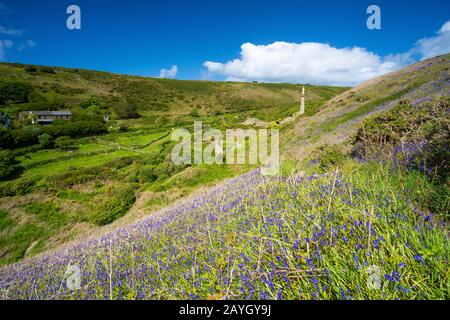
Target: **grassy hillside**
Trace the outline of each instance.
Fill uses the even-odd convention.
[[[299,174],[285,166],[283,177],[267,180],[254,170],[206,192],[163,210],[139,222],[115,230],[100,237],[94,237],[66,249],[46,254],[0,270],[0,274],[7,298],[22,299],[309,299],[448,299],[448,272],[447,264],[450,253],[447,232],[438,217],[428,212],[423,206],[423,197],[431,188],[426,174],[387,162],[359,161],[342,156],[338,169],[327,170],[322,174]],[[68,264],[80,266],[82,279],[81,290],[71,291],[64,284],[65,274]],[[378,276],[371,288],[369,266]],[[316,165],[310,171],[319,171],[323,169]]]
[[[171,148],[170,135],[173,128],[191,128],[195,120],[202,120],[204,124],[223,129],[237,126],[249,117],[256,117],[272,123],[299,110],[300,85],[286,84],[266,84],[171,80],[119,75],[96,71],[0,63],[0,112],[9,118],[0,125],[0,185],[1,234],[0,264],[7,264],[52,248],[118,220],[132,220],[150,213],[202,187],[249,170],[252,166],[174,166],[168,157]],[[57,110],[70,110],[75,114],[72,122],[73,130],[67,130],[68,125],[63,122],[44,127],[18,120],[18,112],[25,110]],[[311,105],[310,113],[316,112],[327,100],[346,90],[338,87],[308,86],[307,103]],[[110,122],[104,123],[103,114],[110,114]],[[61,136],[70,136],[61,142],[56,139]],[[101,133],[89,131],[94,129]]]
[[[112,113],[114,118],[126,118],[127,114],[121,114],[128,104],[136,108],[137,119],[126,124],[133,127],[138,126],[150,127],[162,124],[167,127],[183,123],[190,123],[198,113],[205,121],[212,122],[222,120],[227,124],[243,122],[248,117],[256,117],[266,121],[275,121],[291,115],[299,109],[300,86],[289,84],[271,84],[195,81],[150,78],[112,74],[103,72],[55,67],[45,67],[0,63],[0,82],[12,81],[30,84],[34,93],[26,98],[28,103],[11,104],[0,109],[13,117],[20,110],[28,110],[67,109],[80,112],[90,108],[99,113]],[[311,104],[313,110],[317,111],[322,104],[347,88],[343,88],[320,86],[309,86],[306,101]]]
[[[450,54],[446,55],[423,61],[400,70],[368,81],[331,99],[322,107],[320,111],[309,117],[299,119],[291,129],[286,131],[284,138],[285,146],[291,156],[300,159],[307,155],[320,144],[341,143],[356,133],[358,123],[368,116],[375,113],[392,108],[402,100],[414,106],[437,97],[450,95],[449,87],[450,75]]]
[[[57,154],[59,150],[39,150],[32,155],[24,151],[16,156],[28,167],[20,178],[6,183],[5,192],[17,193],[1,200],[2,252],[23,252],[27,255],[42,250],[42,243],[62,241],[74,224],[66,224],[67,219],[77,222],[78,228],[109,223],[126,212],[128,217],[145,215],[145,205],[164,208],[131,223],[114,224],[78,241],[0,269],[0,287],[8,299],[395,299],[449,299],[448,261],[450,257],[447,221],[449,209],[448,144],[450,133],[448,118],[450,100],[449,83],[450,54],[428,60],[363,84],[331,99],[321,107],[282,128],[284,159],[281,176],[269,178],[261,176],[257,168],[233,166],[212,166],[174,167],[163,160],[170,146],[154,129],[141,127],[140,119],[132,121],[140,135],[148,135],[156,143],[145,144],[146,138],[133,140],[126,132],[110,132],[104,136],[84,138],[76,154]],[[81,271],[81,289],[72,292],[66,285],[68,264],[78,266]],[[233,175],[233,179],[176,201],[190,190]],[[260,90],[279,90],[286,85],[259,84]],[[34,180],[35,174],[25,175],[28,169],[43,175],[51,170],[57,173]],[[33,245],[10,249],[10,243],[18,246],[22,239]],[[29,234],[38,234],[46,241],[36,242]],[[53,159],[59,155],[62,163],[52,168]],[[142,192],[134,205],[135,191],[137,187]],[[94,160],[94,167],[77,167]],[[109,159],[111,152],[126,153]],[[219,85],[253,86],[254,84],[224,84]],[[19,259],[24,255],[18,255],[7,262]],[[58,234],[48,235],[53,230],[59,230]],[[103,145],[96,151],[95,144]]]

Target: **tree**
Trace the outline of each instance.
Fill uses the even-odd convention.
[[[21,129],[15,129],[11,132],[15,147],[21,147],[36,144],[38,141],[38,137],[41,133],[41,128],[38,126],[26,126]]]
[[[0,127],[0,149],[3,148],[7,148],[11,146],[12,145],[12,141],[11,130],[8,130],[10,129],[4,127]]]
[[[45,67],[41,67],[39,71],[45,73],[53,74],[55,73],[54,69],[50,67],[44,66]]]
[[[2,150],[4,151],[0,151],[0,180],[2,180],[6,179],[10,177],[20,169],[16,165],[15,167],[16,162],[14,157],[12,153],[6,150]]]
[[[28,95],[32,90],[32,86],[27,83],[16,81],[8,81],[6,82],[0,83],[0,99],[6,102],[23,103],[28,102]]]
[[[39,143],[41,147],[45,149],[50,148],[53,146],[54,140],[53,142],[53,137],[46,133],[42,133],[38,138]]]
[[[99,98],[95,97],[90,97],[90,98],[84,101],[79,104],[80,108],[85,109],[93,105],[99,106],[102,107],[103,103],[101,102]]]
[[[136,103],[134,100],[130,98],[126,98],[117,104],[114,109],[117,115],[120,119],[126,119],[139,118],[140,116],[138,112],[138,108]]]
[[[104,119],[99,109],[96,110],[95,108],[99,108],[95,105],[92,105],[87,108],[83,110],[78,111],[78,110],[73,112],[72,120],[73,122],[80,121],[94,121],[102,123],[104,122]]]
[[[36,91],[31,91],[28,95],[27,97],[29,102],[28,105],[27,110],[46,110],[50,108],[50,104],[46,97]]]
[[[57,124],[42,127],[42,132],[49,134],[53,137],[57,137],[68,136],[72,138],[92,135],[103,134],[107,132],[107,127],[103,122],[93,121],[75,121],[73,122],[69,122],[61,125]]]
[[[70,137],[68,136],[61,136],[55,140],[55,146],[62,150],[71,150],[76,148],[73,144],[73,143]]]
[[[37,69],[33,66],[29,65],[24,67],[24,71],[31,73],[33,73],[37,72]]]

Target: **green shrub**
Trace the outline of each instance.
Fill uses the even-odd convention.
[[[93,105],[101,106],[104,104],[99,100],[101,99],[94,97],[92,97],[84,101],[79,104],[80,108],[85,109]]]
[[[0,82],[0,99],[6,102],[8,101],[15,103],[23,103],[28,102],[28,95],[32,90],[32,86],[27,83],[16,81],[10,81],[6,82]]]
[[[35,184],[38,179],[38,177],[24,177],[8,182],[0,186],[0,197],[5,197],[19,195],[23,195],[28,193],[32,191]]]
[[[96,167],[92,168],[82,168],[71,170],[68,172],[53,175],[46,178],[46,182],[49,184],[50,188],[56,188],[54,189],[71,187],[71,186],[88,182],[94,180],[98,178],[107,177],[112,177],[113,175],[111,170],[106,170],[103,168]]]
[[[15,160],[14,156],[10,151],[4,150],[0,152],[0,180],[4,180],[9,178],[15,174],[20,171],[21,167],[17,166],[17,162]]]
[[[103,134],[107,132],[106,124],[96,121],[75,121],[73,122],[65,123],[61,125],[52,125],[43,127],[42,131],[54,137],[66,136],[73,137],[71,138],[93,135]]]
[[[12,220],[9,216],[9,215],[8,211],[2,210],[0,210],[0,232],[1,232],[9,228],[13,225],[14,225],[14,220]]]
[[[44,67],[40,67],[39,71],[43,73],[54,74],[55,72],[53,68],[46,66],[42,66]]]
[[[423,142],[419,150],[415,150],[413,165],[418,169],[425,171],[423,167],[426,166],[431,176],[436,176],[440,181],[445,181],[449,175],[449,168],[448,159],[450,135],[449,102],[449,98],[441,98],[422,105],[413,106],[409,105],[407,100],[403,100],[396,106],[390,110],[366,119],[359,128],[353,142],[352,155],[361,158],[369,158],[373,157],[388,160],[396,156],[397,149],[405,149]],[[408,153],[412,150],[404,150]]]
[[[44,133],[45,134],[41,134],[38,138],[40,147],[45,149],[50,148],[54,145],[53,137],[48,134]]]
[[[24,71],[31,73],[34,73],[38,71],[34,66],[28,65],[24,67]]]
[[[313,156],[314,160],[318,162],[318,165],[321,170],[324,171],[335,168],[347,158],[341,147],[337,145],[325,145],[320,147],[313,152]]]
[[[10,129],[4,127],[0,127],[0,149],[4,148],[8,148],[12,146],[13,142],[13,139],[11,134],[11,130],[8,130]]]
[[[128,99],[124,99],[117,104],[114,108],[114,110],[117,115],[119,119],[126,119],[139,118],[140,116],[138,112],[138,107],[136,102],[134,99],[126,98]]]
[[[95,211],[99,212],[92,217],[92,222],[98,225],[104,225],[109,224],[121,217],[125,215],[134,203],[136,199],[133,186],[122,186],[121,188],[115,189],[105,202],[101,204],[97,210]]]
[[[193,117],[197,117],[198,118],[200,116],[199,112],[197,108],[194,108],[190,111],[189,116]]]
[[[103,165],[94,167],[86,168],[74,168],[67,172],[53,175],[46,178],[46,182],[48,183],[50,187],[54,189],[70,187],[79,184],[86,183],[90,181],[105,179],[115,179],[117,174],[117,170],[125,167],[131,164],[135,159],[128,157],[120,157],[122,158],[117,158]]]
[[[16,147],[20,147],[32,145],[38,143],[38,137],[41,133],[41,127],[40,127],[36,125],[29,125],[31,126],[26,126],[20,129],[14,129],[11,133],[15,148]]]
[[[117,170],[128,166],[132,164],[134,160],[134,158],[132,157],[118,157],[120,158],[116,158],[110,161],[104,165],[106,167],[113,168]]]
[[[158,178],[158,176],[156,172],[155,171],[156,166],[151,165],[153,166],[144,167],[138,170],[137,175],[139,183],[144,183],[153,182],[157,180]]]
[[[28,204],[25,208],[25,211],[37,217],[44,223],[53,227],[59,227],[67,223],[69,217],[59,211],[60,210],[58,206],[50,202],[36,202]]]
[[[99,113],[101,112],[93,112],[93,111],[89,109],[95,105],[91,105],[90,107],[82,111],[77,111],[73,112],[72,120],[73,122],[84,121],[94,121],[99,123],[103,123],[104,121],[103,116]]]
[[[31,192],[35,184],[38,179],[38,177],[24,177],[19,179],[18,179],[13,183],[12,187],[14,194],[19,195],[23,195]]]
[[[60,136],[62,137],[58,137],[55,141],[55,146],[60,149],[63,150],[72,150],[77,148],[74,144],[72,140],[69,136]]]

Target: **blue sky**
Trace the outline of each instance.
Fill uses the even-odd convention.
[[[450,19],[450,1],[439,0],[417,1],[367,1],[363,0],[317,1],[213,0],[158,1],[118,0],[42,0],[38,1],[0,0],[0,58],[4,61],[82,68],[148,76],[159,76],[162,68],[171,69],[175,64],[178,71],[165,74],[180,79],[216,79],[302,82],[337,84],[352,84],[426,57],[425,51],[441,53],[449,51],[448,30],[442,26]],[[71,3],[81,7],[81,30],[66,29],[67,8]],[[381,8],[381,30],[368,30],[366,8],[373,3]],[[417,41],[425,37],[430,41],[418,49]],[[334,63],[335,59],[353,61],[353,65]],[[302,70],[289,73],[285,69],[298,70]],[[317,67],[323,60],[325,67]],[[389,54],[402,54],[393,57]],[[358,51],[354,47],[364,48]]]

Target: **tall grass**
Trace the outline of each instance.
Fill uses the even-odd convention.
[[[293,175],[268,180],[255,171],[235,179],[200,196],[196,196],[175,205],[137,223],[57,252],[46,254],[0,270],[1,288],[8,292],[8,298],[31,299],[168,299],[172,298],[191,299],[221,298],[234,299],[448,299],[448,283],[447,266],[450,250],[445,224],[421,208],[419,195],[426,187],[426,177],[410,176],[410,172],[384,164],[370,163],[361,164],[350,162],[344,170],[306,177]],[[65,270],[70,263],[79,266],[82,272],[82,288],[71,292],[65,285]],[[369,284],[374,266],[379,272],[379,287],[373,288]],[[407,183],[412,178],[415,184],[415,194],[411,194]]]

